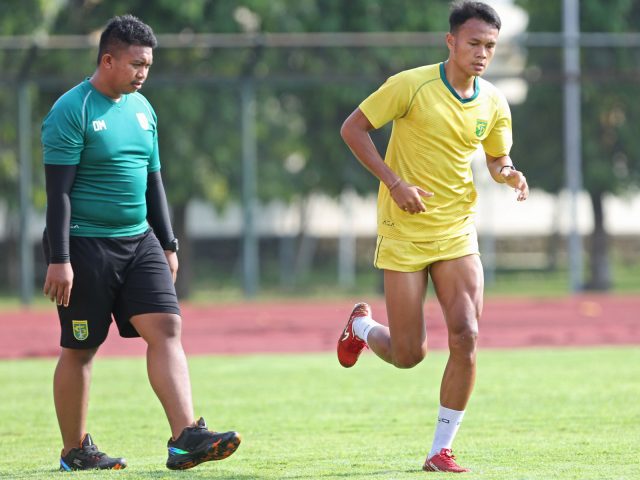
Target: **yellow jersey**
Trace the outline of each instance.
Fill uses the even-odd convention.
[[[385,237],[411,241],[433,241],[450,238],[468,233],[474,229],[477,194],[473,181],[471,159],[481,144],[485,152],[494,157],[508,155],[512,144],[511,117],[506,98],[490,83],[476,76],[474,94],[469,99],[462,99],[448,82],[445,75],[444,62],[404,71],[391,77],[358,106],[376,130],[393,119],[393,127],[384,162],[406,182],[435,194],[425,201],[427,212],[412,215],[401,210],[393,200],[388,189],[381,183],[378,196],[378,234]]]

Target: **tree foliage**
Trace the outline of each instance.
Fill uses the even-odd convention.
[[[241,183],[240,84],[250,78],[256,85],[259,195],[262,200],[297,200],[316,192],[337,196],[349,185],[361,192],[375,191],[378,182],[353,159],[337,134],[345,117],[391,73],[445,59],[444,38],[442,48],[260,48],[161,48],[155,51],[154,65],[144,91],[158,112],[163,173],[170,202],[178,213],[178,229],[184,229],[183,212],[190,199],[202,199],[220,208],[240,199]],[[13,0],[0,3],[0,23],[3,35],[98,34],[113,14],[133,13],[151,25],[157,34],[180,33],[187,40],[192,33],[383,31],[445,31],[449,1],[403,0],[395,3],[383,0],[247,0],[235,3],[225,0]],[[638,185],[640,166],[635,128],[640,116],[634,92],[639,52],[634,49],[591,49],[583,49],[583,154],[585,187],[593,196],[628,191]],[[3,79],[0,90],[0,196],[15,205],[17,177],[16,89],[21,82],[34,81],[34,133],[56,97],[94,72],[97,50],[89,46],[85,49],[53,50],[0,50]],[[513,107],[516,144],[513,153],[533,185],[555,193],[564,187],[562,128],[562,52],[560,48],[535,48],[528,51],[529,96],[523,105]],[[581,24],[584,31],[632,32],[640,19],[640,4],[631,0],[583,0]],[[560,31],[562,2],[516,0],[529,14],[530,31]],[[44,201],[38,138],[34,138],[35,195],[40,208]],[[387,131],[373,137],[383,150]]]
[[[610,284],[603,200],[605,195],[637,191],[640,178],[640,159],[637,131],[640,109],[635,99],[638,54],[637,49],[586,47],[581,50],[582,138],[583,187],[591,197],[594,216],[594,231],[591,239],[590,258],[590,276],[586,286],[605,290]],[[536,81],[530,82],[527,102],[514,110],[514,124],[519,125],[514,152],[526,167],[528,177],[533,185],[551,192],[559,192],[565,185],[564,166],[563,125],[562,52],[561,48],[536,48],[528,52],[528,69],[536,72]],[[580,3],[580,27],[583,32],[634,32],[640,18],[640,3],[629,0],[614,0],[606,2],[586,0]],[[529,31],[559,31],[562,27],[562,2],[517,1],[529,13]]]
[[[268,49],[256,48],[161,48],[155,51],[154,65],[144,91],[158,113],[163,174],[178,233],[184,236],[185,208],[191,199],[202,199],[220,208],[241,197],[241,148],[239,87],[244,79],[251,79],[256,86],[259,195],[262,200],[299,200],[318,192],[336,196],[348,185],[362,192],[374,191],[378,183],[352,157],[338,135],[341,123],[357,104],[391,74],[402,69],[442,60],[445,50],[406,48],[289,48]],[[44,30],[51,34],[88,34],[97,36],[111,16],[130,12],[151,25],[156,33],[179,33],[188,38],[191,33],[381,31],[441,31],[446,29],[448,1],[405,0],[399,3],[380,0],[304,0],[297,2],[283,0],[231,2],[224,0],[152,0],[61,0],[54,2],[40,1],[16,3],[10,15],[3,15],[1,21],[13,24],[3,31],[12,34],[33,34]],[[94,72],[96,57],[95,47],[79,50],[34,50],[26,76],[40,84],[34,112],[34,131],[56,97]],[[1,61],[5,72],[17,71],[25,52],[4,53]],[[2,135],[10,135],[7,144],[15,143],[15,125],[4,121]],[[7,161],[17,173],[15,151],[8,148]],[[2,92],[11,103],[13,93],[10,88]],[[41,171],[39,152],[34,159],[37,171]],[[41,176],[37,185],[42,199]],[[384,149],[384,140],[379,136],[380,147]],[[34,151],[40,151],[34,138]]]

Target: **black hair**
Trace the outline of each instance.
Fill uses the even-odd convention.
[[[456,30],[468,20],[474,18],[481,20],[493,26],[499,30],[501,29],[501,21],[496,11],[490,6],[482,2],[474,1],[458,1],[453,3],[452,2],[449,20],[450,29],[450,33],[455,33]]]
[[[100,38],[97,62],[99,66],[102,56],[106,53],[113,53],[114,50],[124,46],[137,45],[155,48],[157,45],[157,41],[152,29],[135,16],[128,14],[120,16],[115,16],[109,22],[102,33]]]

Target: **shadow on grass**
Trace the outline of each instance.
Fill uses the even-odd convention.
[[[360,474],[353,471],[354,470],[349,470],[342,473],[326,473],[314,474],[312,478],[308,475],[298,475],[286,476],[286,480],[293,479],[297,479],[322,478],[326,477],[331,478],[340,478],[344,477],[353,478],[375,478],[379,477],[387,479],[392,478],[396,475],[413,474],[424,474],[425,472],[420,469],[411,469],[407,470],[382,470],[369,472]]]
[[[258,474],[241,474],[227,470],[223,470],[215,468],[199,468],[184,470],[173,471],[165,468],[159,468],[156,470],[138,470],[129,467],[125,469],[115,472],[108,470],[99,470],[68,472],[61,472],[57,469],[24,469],[19,472],[12,472],[0,471],[0,479],[7,479],[16,480],[27,479],[31,480],[36,479],[61,479],[67,473],[71,473],[75,476],[79,474],[80,478],[114,478],[131,480],[162,479],[172,480],[179,479],[210,479],[214,478],[217,480],[258,480],[274,477],[265,477]]]
[[[254,479],[258,480],[274,477],[265,477],[254,474],[240,474],[229,471],[222,471],[215,469],[199,469],[195,469],[171,471],[167,469],[163,470],[142,472],[136,472],[134,478],[143,479],[170,479],[174,480],[178,478],[183,479],[210,479],[215,478],[215,480],[249,480]]]

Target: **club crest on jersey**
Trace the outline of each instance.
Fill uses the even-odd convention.
[[[149,129],[149,123],[147,118],[145,114],[143,113],[136,113],[137,118],[142,129],[147,130]]]
[[[477,137],[480,137],[485,133],[488,123],[486,120],[482,120],[478,119],[476,123],[476,126],[475,133]]]
[[[77,340],[82,341],[86,340],[89,336],[88,325],[88,320],[72,320],[73,335]]]

